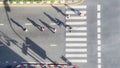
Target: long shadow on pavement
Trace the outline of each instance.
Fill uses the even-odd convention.
[[[8,3],[9,0],[4,0],[3,2],[5,10],[8,12],[11,12],[11,10]]]
[[[66,16],[66,14],[62,11],[60,11],[62,10],[58,8],[58,7],[51,5],[56,11],[61,13],[62,15]]]
[[[44,13],[48,18],[49,16],[49,19],[57,24],[56,20],[48,14],[45,12]]]
[[[51,26],[45,22],[40,19],[38,20],[44,25],[53,33],[55,33],[55,28]]]
[[[61,56],[61,59],[65,61],[67,64],[72,65],[72,64],[65,56]]]
[[[35,43],[30,39],[27,37],[26,38],[26,44],[27,44],[31,45],[28,47],[32,50],[44,59],[46,59],[47,55],[46,56],[46,51]]]
[[[10,19],[11,21],[19,27],[22,28],[23,31],[26,29],[20,24],[11,18]]]
[[[47,56],[46,51],[35,43],[30,39],[27,37],[26,38],[26,44],[29,44],[30,45],[29,48],[40,56],[41,58],[45,60],[46,59],[47,59],[53,63],[55,64],[56,62],[51,59]]]
[[[11,42],[16,45],[18,42],[15,40],[6,35],[4,32],[0,31],[0,38],[1,42],[5,44],[6,45],[10,46],[11,44],[10,45]]]

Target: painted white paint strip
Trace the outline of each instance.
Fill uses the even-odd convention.
[[[32,25],[32,23],[25,23],[25,25]]]
[[[86,47],[88,45],[85,43],[66,43],[66,46],[69,47]]]
[[[72,30],[79,30],[77,31],[82,30],[86,31],[87,29],[87,27],[72,27]]]
[[[87,49],[84,48],[80,49],[70,48],[68,49],[67,47],[66,52],[87,52]]]
[[[88,23],[86,21],[80,22],[68,22],[67,20],[66,24],[71,25],[86,25]]]
[[[98,58],[98,63],[101,63],[101,58]]]
[[[78,63],[87,63],[87,60],[85,59],[67,59],[71,62]]]
[[[2,23],[0,23],[0,26],[4,26],[4,24]]]
[[[101,40],[97,40],[97,44],[100,45],[101,45]]]
[[[101,68],[101,64],[98,64],[98,68]]]
[[[50,23],[50,25],[56,25],[56,23]]]
[[[87,57],[87,54],[66,54],[66,57]]]
[[[98,52],[98,58],[101,58],[101,52]]]
[[[101,51],[101,46],[98,46],[97,50],[100,51]]]
[[[97,20],[97,26],[101,26],[101,20]]]
[[[68,32],[67,31],[66,36],[87,36],[87,33],[86,32],[74,33],[70,32],[72,33]]]
[[[87,5],[82,5],[78,6],[71,6],[67,7],[66,5],[66,9],[70,8],[79,9],[86,9],[87,7]]]
[[[97,34],[97,38],[100,39],[101,39],[101,34]]]
[[[97,18],[100,19],[101,17],[101,13],[99,11],[97,14]]]
[[[66,20],[74,20],[72,19],[76,20],[79,19],[84,20],[88,18],[85,16],[70,16],[68,19],[66,16]]]
[[[87,38],[66,38],[66,41],[87,41]]]
[[[68,10],[67,9],[66,14],[76,14],[76,12],[74,11]],[[80,13],[85,14],[87,13],[87,11],[83,11],[79,10]]]
[[[57,44],[52,44],[49,46],[53,46],[51,47],[56,46],[57,46]]]
[[[97,11],[101,11],[101,5],[99,3],[97,6]]]
[[[99,33],[101,33],[101,28],[99,26],[97,29],[98,34]]]

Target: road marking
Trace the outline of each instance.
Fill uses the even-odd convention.
[[[99,11],[97,14],[97,18],[100,19],[101,17],[101,13]]]
[[[101,58],[101,52],[98,52],[98,58]]]
[[[0,23],[0,26],[4,26],[4,24]]]
[[[100,39],[101,39],[101,34],[97,34],[97,38]]]
[[[97,50],[100,51],[101,51],[101,46],[98,46]]]
[[[50,25],[56,25],[56,23],[50,23]]]
[[[83,32],[77,33],[71,33],[73,32],[69,33],[70,32],[66,33],[66,36],[87,36],[87,33]]]
[[[66,22],[66,24],[71,25],[86,25],[88,23],[85,21],[81,22]]]
[[[101,40],[97,40],[97,44],[100,45],[101,45]]]
[[[87,57],[87,54],[66,54],[66,57]]]
[[[97,11],[101,11],[101,5],[99,3],[97,6]]]
[[[66,43],[66,46],[69,47],[86,47],[88,45],[85,43]]]
[[[85,59],[67,59],[71,62],[78,63],[87,63],[87,60]]]
[[[101,64],[98,64],[98,68],[101,68]]]
[[[34,25],[31,23],[25,23],[25,25]]]
[[[97,20],[97,26],[101,26],[101,20]]]
[[[87,52],[87,49],[83,48],[85,49],[80,49],[70,48],[68,49],[67,47],[66,52]]]
[[[66,9],[74,8],[75,9],[86,9],[87,7],[87,5],[82,5],[78,6],[66,6]]]
[[[98,34],[99,33],[101,33],[101,28],[99,26],[97,29]]]
[[[75,11],[68,10],[67,9],[66,14],[77,14]],[[87,13],[87,11],[79,10],[80,13],[85,14]]]
[[[66,41],[87,41],[87,38],[66,38]]]
[[[98,63],[101,63],[101,58],[98,58]]]
[[[72,27],[72,30],[78,30],[76,31],[82,30],[86,31],[87,29],[87,27]]]
[[[76,20],[79,19],[84,20],[88,18],[85,16],[70,16],[68,19],[66,16],[66,20],[74,20],[72,19]]]
[[[51,47],[56,46],[57,46],[57,44],[52,44],[49,46],[53,46]]]

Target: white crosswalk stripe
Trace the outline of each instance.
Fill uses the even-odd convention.
[[[68,60],[73,63],[87,63],[87,20],[86,22],[87,18],[87,13],[86,8],[87,10],[87,5],[80,5],[78,6],[66,6],[66,24],[71,26],[72,27],[71,32],[68,32],[67,30],[69,29],[66,29],[66,39],[65,38],[66,44],[66,46],[65,53],[66,51],[65,55]],[[82,15],[79,15],[80,14]]]

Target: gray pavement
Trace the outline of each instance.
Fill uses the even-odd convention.
[[[101,1],[102,9],[102,16],[101,14],[102,18],[102,67],[105,68],[118,68],[120,67],[119,63],[120,64],[119,56],[120,58],[119,50],[120,52],[119,46],[120,48],[119,44],[120,44],[119,40],[120,30],[119,31],[120,27],[120,22],[119,24],[120,20],[120,16],[119,11],[120,13],[120,7],[119,9],[120,5],[120,1],[116,0],[108,0],[104,1]]]

